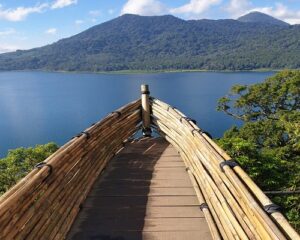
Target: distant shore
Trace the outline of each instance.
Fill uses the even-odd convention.
[[[165,73],[179,73],[206,72],[225,73],[233,73],[238,72],[236,73],[245,72],[278,72],[283,70],[281,69],[265,69],[245,70],[215,70],[195,69],[193,70],[189,69],[185,69],[181,70],[155,70],[151,71],[145,70],[123,70],[119,71],[101,72],[95,72],[93,73],[108,74],[142,74]]]
[[[278,72],[283,70],[285,69],[264,69],[242,70],[217,70],[195,69],[188,69],[174,70],[170,69],[162,70],[129,70],[107,71],[74,71],[56,70],[58,71],[50,70],[31,70],[27,69],[29,70],[18,70],[0,71],[0,73],[7,72],[40,72],[59,73],[80,74],[139,74],[170,73],[174,73],[205,72],[225,73],[229,73],[254,72]],[[294,70],[298,70],[300,69],[296,69]]]

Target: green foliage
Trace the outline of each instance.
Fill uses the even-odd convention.
[[[279,205],[283,208],[286,215],[289,221],[299,233],[300,231],[300,199],[299,195],[296,195],[292,196],[281,196],[273,197],[273,199],[271,200],[275,201],[273,202]]]
[[[27,173],[31,171],[36,164],[44,160],[58,149],[58,146],[54,143],[49,143],[44,145],[38,145],[33,148],[18,148],[14,150],[10,150],[6,158],[0,159],[0,195],[7,191],[11,187],[16,184],[18,180],[24,177]]]
[[[244,121],[244,125],[240,128],[234,127],[227,131],[219,141],[219,143],[233,158],[237,160],[260,187],[264,190],[299,190],[300,186],[300,71],[283,71],[261,83],[248,86],[234,86],[229,95],[220,99],[218,109],[234,117]],[[300,195],[294,196],[277,196],[273,198],[274,202],[282,206],[290,222],[300,231]]]
[[[26,70],[30,69],[76,71],[107,71],[130,70],[179,70],[183,69],[228,70],[249,70],[263,68],[275,69],[290,68],[296,69],[300,67],[300,25],[281,25],[251,22],[242,22],[234,20],[197,20],[185,21],[172,16],[147,17],[127,14],[102,24],[98,25],[72,37],[61,40],[53,44],[40,48],[3,54],[0,55],[0,70]]]
[[[277,120],[282,118],[282,120],[293,117],[293,118],[297,118],[299,111],[294,111],[300,109],[300,105],[299,101],[300,95],[300,71],[283,71],[268,79],[263,83],[250,86],[243,86],[237,85],[232,88],[229,96],[221,98],[219,101],[218,110],[224,110],[226,113],[244,121],[253,121],[267,119],[272,119]]]

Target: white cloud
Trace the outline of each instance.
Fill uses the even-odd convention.
[[[77,4],[78,1],[76,0],[56,0],[51,6],[52,9],[62,8],[66,7],[70,5]]]
[[[190,0],[190,2],[182,6],[176,8],[170,9],[170,12],[173,14],[186,14],[191,16],[193,15],[197,15],[201,14],[207,10],[212,6],[215,5],[220,4],[222,0]]]
[[[225,8],[226,11],[230,13],[231,17],[239,17],[247,12],[251,7],[250,1],[249,3],[248,0],[231,0],[227,6]]]
[[[18,7],[14,9],[8,8],[10,9],[3,9],[1,5],[0,6],[0,19],[2,19],[10,21],[21,21],[25,19],[29,14],[34,13],[40,13],[49,6],[47,5],[49,4],[41,4],[33,7]]]
[[[91,10],[90,12],[89,10],[89,15],[93,17],[97,17],[101,15],[101,11],[99,10]]]
[[[108,12],[110,15],[114,14],[115,12],[115,10],[113,9],[109,9]]]
[[[143,15],[147,16],[152,15],[158,15],[162,14],[166,12],[166,8],[160,1],[156,0],[128,0],[126,4],[123,7],[121,11],[121,14],[126,14],[126,13]]]
[[[76,25],[80,25],[84,23],[84,21],[82,20],[76,20],[75,23]]]
[[[266,14],[270,15],[274,17],[282,20],[291,24],[300,24],[300,11],[297,11],[290,9],[286,6],[280,3],[276,3],[275,7],[254,8],[249,11],[249,12],[253,11],[257,11],[262,12]]]
[[[44,32],[47,34],[54,35],[57,33],[57,29],[55,28],[50,28]]]
[[[157,0],[128,0],[126,4],[123,7],[121,14],[129,13],[133,14],[146,15],[158,15],[167,14],[184,15],[188,17],[199,17],[199,15],[203,13],[211,7],[211,6],[220,4],[223,0],[191,0],[187,3],[183,5],[176,8],[171,8],[164,5],[161,1]],[[110,13],[113,14],[113,12]]]
[[[11,28],[7,29],[3,31],[0,31],[0,36],[6,36],[11,35],[16,33],[15,29]]]
[[[226,11],[230,13],[232,17],[238,17],[245,14],[255,11],[261,12],[267,14],[291,24],[300,24],[300,11],[289,9],[288,7],[281,3],[276,3],[275,6],[269,6],[256,8],[253,5],[249,0],[231,0],[227,7],[226,6]]]
[[[285,21],[291,24],[300,24],[300,17],[298,18],[290,18],[286,20]],[[300,16],[300,13],[298,13],[299,14]]]
[[[15,50],[20,49],[19,47],[15,45],[5,44],[0,44],[0,54],[3,53],[17,51]]]
[[[9,21],[15,21],[13,22],[25,20],[27,16],[33,13],[40,13],[50,8],[54,9],[61,8],[77,3],[77,0],[57,0],[50,5],[48,3],[38,4],[32,7],[25,7],[21,6],[16,8],[12,8],[4,9],[2,5],[0,3],[0,19],[3,19]]]

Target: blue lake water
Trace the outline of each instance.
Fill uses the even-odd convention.
[[[151,95],[160,99],[176,107],[188,116],[196,120],[199,126],[207,131],[214,137],[220,137],[226,129],[239,122],[221,112],[216,111],[217,100],[228,92],[233,84],[251,84],[263,81],[267,77],[272,76],[275,72],[252,72],[230,73],[201,72],[181,73],[126,74],[82,74],[60,73],[30,72],[1,72],[0,77],[0,157],[6,156],[8,150],[22,146],[26,147],[53,141],[59,144],[63,144],[76,134],[121,106],[140,97],[140,85],[145,83],[150,85]]]

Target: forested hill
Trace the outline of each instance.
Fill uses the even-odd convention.
[[[53,44],[44,47],[4,54],[0,54],[0,70],[25,70],[29,69],[79,71],[145,70],[197,69],[214,70],[247,70],[265,68],[300,68],[300,25],[274,24],[274,19],[269,16],[256,13],[249,16],[245,16],[239,20],[192,20],[186,21],[170,15],[163,16],[149,17],[134,15],[125,15],[91,28],[70,38],[63,39]]]
[[[283,26],[287,27],[289,24],[285,22],[270,16],[269,15],[258,12],[252,12],[239,18],[236,20],[243,22],[252,22],[269,24]]]

